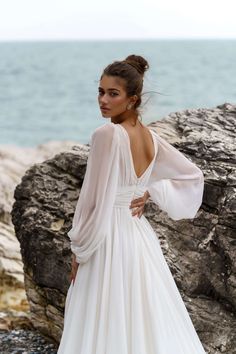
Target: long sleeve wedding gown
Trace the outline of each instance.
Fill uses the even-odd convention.
[[[131,200],[143,195],[147,189],[153,201],[174,220],[194,218],[202,202],[204,179],[202,171],[174,147],[149,128],[155,148],[155,156],[145,171],[139,178],[135,172],[128,133],[122,125],[110,122],[95,129],[92,136],[86,171],[73,219],[72,227],[68,233],[71,243],[71,248],[76,257],[79,266],[74,284],[71,282],[66,299],[64,318],[64,327],[59,347],[58,354],[206,354],[195,329],[163,254],[158,237],[145,216],[132,216],[129,207]]]

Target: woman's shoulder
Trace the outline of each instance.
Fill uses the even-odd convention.
[[[148,126],[144,126],[151,131],[156,135],[158,135],[156,128],[152,126],[150,126],[146,125]]]
[[[116,132],[116,124],[112,123],[113,122],[108,122],[103,125],[98,127],[93,131],[92,135],[92,139],[96,138],[97,139],[112,139],[117,135]]]
[[[146,127],[150,132],[152,134],[153,138],[156,142],[156,145],[158,145],[158,143],[160,140],[160,136],[155,127],[150,126],[146,126]]]
[[[94,130],[92,134],[92,138],[96,137],[97,138],[105,139],[111,137],[109,138],[114,138],[124,129],[125,129],[121,124],[117,124],[112,122],[108,122],[98,127]],[[159,138],[159,134],[157,132],[155,128],[143,124],[144,127],[153,133],[156,138]],[[123,129],[121,131],[119,128],[120,125]]]

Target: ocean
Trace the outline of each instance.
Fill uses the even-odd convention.
[[[115,60],[122,60],[130,54],[142,55],[149,61],[150,69],[145,74],[142,116],[142,121],[146,124],[156,121],[172,112],[194,108],[210,108],[227,102],[236,104],[236,40],[186,40],[168,40],[93,41],[0,42],[0,144],[7,144],[32,147],[53,140],[69,140],[81,143],[88,143],[94,129],[110,120],[101,116],[97,100],[97,94],[100,74],[107,65]]]

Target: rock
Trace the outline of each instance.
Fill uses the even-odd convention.
[[[0,222],[0,270],[1,278],[0,285],[2,286],[9,285],[23,287],[23,278],[22,263],[21,259],[19,242],[17,240],[14,234],[14,229],[12,225],[5,224]]]
[[[33,326],[30,320],[29,312],[27,311],[15,311],[11,309],[11,310],[6,311],[4,312],[0,312],[0,330],[3,331],[8,331],[16,329],[33,329]]]
[[[235,190],[236,179],[235,160],[235,144],[236,106],[227,103],[211,109],[195,109],[172,113],[160,121],[149,124],[163,137],[171,143],[202,169],[205,177],[205,188],[202,206],[194,220],[171,220],[151,202],[147,202],[145,214],[160,237],[162,249],[203,345],[209,354],[225,353],[236,354],[236,346],[236,250],[235,215],[236,211]],[[70,228],[75,207],[84,176],[89,147],[85,146],[75,151],[63,152],[39,164],[35,164],[29,168],[16,188],[14,193],[15,201],[11,212],[17,238],[20,242],[24,267],[27,296],[30,304],[32,322],[41,332],[50,336],[59,341],[63,325],[63,317],[65,298],[70,281],[69,276],[71,256],[69,240],[67,233]]]
[[[26,147],[24,148],[12,145],[0,145],[0,173],[1,177],[0,188],[0,221],[2,222],[9,223],[11,220],[10,213],[12,208],[13,196],[16,185],[20,183],[21,178],[29,167],[34,164],[39,163],[55,155],[56,152],[65,151],[72,148],[76,143],[74,142],[64,141],[60,142],[52,141],[47,143],[38,145],[36,148],[32,147]]]
[[[51,340],[41,335],[39,331],[37,331],[30,329],[26,328],[24,329],[20,329],[16,330],[16,329],[9,331],[0,331],[1,351],[0,353],[5,354],[47,354],[57,354],[55,343]]]
[[[1,177],[0,186],[0,310],[4,310],[9,307],[16,308],[25,308],[25,304],[26,296],[24,288],[24,281],[23,266],[20,251],[20,246],[19,242],[15,236],[14,228],[11,219],[11,211],[14,198],[13,196],[16,185],[20,183],[22,177],[27,169],[34,164],[39,163],[55,155],[55,152],[70,150],[76,143],[67,141],[61,142],[52,141],[47,143],[38,145],[36,148],[22,148],[11,145],[0,145],[0,173]]]

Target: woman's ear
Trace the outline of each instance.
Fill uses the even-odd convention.
[[[135,104],[138,99],[138,97],[139,96],[136,95],[132,96],[131,101],[132,104]]]

